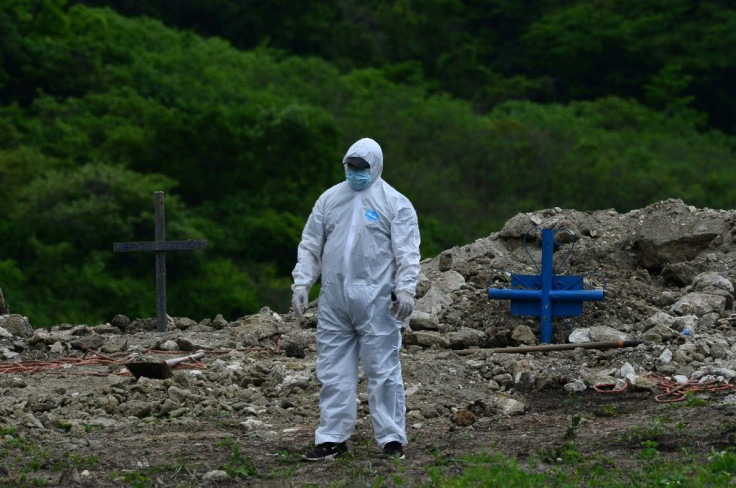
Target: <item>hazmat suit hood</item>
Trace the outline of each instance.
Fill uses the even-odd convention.
[[[368,186],[372,185],[381,177],[383,166],[383,156],[381,147],[376,141],[370,138],[362,138],[354,143],[347,151],[343,159],[342,164],[344,165],[348,158],[355,157],[361,158],[368,162],[370,166],[371,181]]]

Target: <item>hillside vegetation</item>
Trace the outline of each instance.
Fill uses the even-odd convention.
[[[166,191],[167,239],[208,239],[208,250],[167,254],[169,314],[194,318],[243,316],[267,305],[280,312],[289,308],[291,273],[302,226],[318,194],[343,178],[339,162],[348,144],[365,135],[380,142],[386,155],[384,178],[412,200],[420,217],[423,258],[489,234],[517,212],[550,207],[631,210],[671,196],[700,207],[731,208],[735,198],[736,102],[732,89],[736,73],[736,9],[718,1],[544,1],[522,10],[523,3],[498,0],[482,2],[236,2],[232,0],[177,2],[67,2],[63,0],[0,0],[0,286],[12,311],[28,316],[35,327],[63,323],[104,323],[118,313],[140,318],[154,315],[153,256],[149,253],[112,253],[112,242],[153,240],[153,191]]]

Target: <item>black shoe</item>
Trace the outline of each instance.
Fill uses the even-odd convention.
[[[397,441],[392,441],[388,443],[383,447],[383,454],[387,457],[395,458],[400,459],[406,459],[403,451],[403,447],[401,443]]]
[[[304,454],[302,458],[307,461],[319,461],[336,459],[348,452],[348,447],[346,442],[337,443],[327,442],[318,445],[312,450]]]

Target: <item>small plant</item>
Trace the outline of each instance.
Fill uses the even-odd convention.
[[[230,462],[226,465],[218,467],[232,477],[241,478],[247,478],[259,476],[259,473],[255,465],[250,456],[241,456],[238,445],[228,438],[219,444],[222,445],[229,445],[231,449],[231,457]]]
[[[81,456],[75,453],[65,453],[64,458],[55,462],[51,465],[51,469],[57,471],[66,470],[72,468],[85,468],[95,466],[99,464],[99,457],[94,455],[87,457]]]
[[[563,402],[563,410],[565,415],[570,417],[570,425],[567,429],[565,435],[565,440],[574,440],[577,436],[581,420],[581,415],[574,410],[579,400],[577,397],[569,395]]]
[[[717,472],[736,473],[736,454],[731,451],[717,451],[711,450],[711,453],[708,459],[711,470]]]
[[[131,486],[131,488],[144,488],[152,486],[153,482],[149,479],[151,478],[146,474],[141,472],[136,471],[134,472],[129,472],[113,478],[124,483]]]
[[[558,453],[558,457],[562,459],[566,464],[575,464],[579,463],[581,458],[581,454],[573,443],[569,442],[564,444],[559,448]]]
[[[605,405],[603,406],[602,407],[602,413],[601,415],[605,417],[609,417],[613,418],[617,417],[621,414],[617,405]]]
[[[402,464],[400,459],[396,458],[394,461],[394,465],[396,469],[396,474],[393,475],[393,479],[395,486],[403,486],[403,473],[405,469]]]
[[[651,425],[645,427],[643,426],[637,426],[630,429],[627,434],[624,434],[623,438],[644,443],[647,441],[659,441],[665,433],[665,424],[663,419],[659,418],[653,418],[651,421]]]
[[[710,405],[712,403],[707,399],[703,398],[699,398],[695,396],[695,392],[686,392],[686,399],[683,405],[685,407],[701,407]]]
[[[577,436],[580,424],[581,418],[578,414],[571,415],[570,424],[567,429],[565,435],[565,440],[574,440]]]
[[[647,460],[653,460],[658,456],[658,452],[657,448],[659,444],[654,441],[646,441],[642,443],[643,447],[641,454],[641,458]]]

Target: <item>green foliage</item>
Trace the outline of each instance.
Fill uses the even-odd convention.
[[[509,102],[500,106],[489,115],[499,133],[494,142],[501,145],[489,152],[501,158],[510,193],[524,195],[531,192],[539,195],[535,200],[544,207],[555,206],[588,210],[613,207],[620,211],[627,211],[664,198],[679,197],[694,205],[726,208],[736,195],[725,186],[718,188],[723,194],[713,193],[719,179],[731,176],[733,170],[726,162],[733,156],[733,149],[716,134],[699,134],[690,121],[669,118],[665,115],[647,109],[635,102],[612,98],[606,98],[595,102],[574,103],[567,106],[541,106],[524,102]]]
[[[15,261],[3,261],[3,266],[11,268],[3,276],[8,301],[14,309],[25,314],[37,325],[52,325],[61,315],[68,322],[85,323],[93,317],[111,317],[116,307],[136,315],[150,308],[144,300],[150,293],[145,283],[138,278],[151,273],[150,262],[145,273],[137,274],[142,268],[111,252],[112,242],[133,240],[144,231],[147,236],[153,236],[153,208],[151,194],[155,191],[169,189],[174,183],[165,177],[154,175],[145,177],[120,167],[97,163],[92,163],[73,170],[55,170],[41,174],[17,192],[7,216],[6,240],[2,244],[3,254],[15,256]],[[168,227],[171,236],[187,231],[176,218]],[[175,197],[169,201],[168,209],[175,213],[179,205]],[[23,263],[22,276],[16,263]]]
[[[613,207],[622,212],[673,196],[697,206],[731,208],[736,197],[732,182],[735,138],[710,127],[728,127],[736,106],[727,79],[733,78],[736,11],[717,2],[658,1],[648,7],[637,1],[536,2],[532,5],[496,0],[475,4],[457,1],[305,3],[287,8],[282,2],[140,2],[94,1],[130,14],[157,18],[125,18],[109,9],[89,8],[77,2],[0,0],[0,194],[0,285],[12,310],[27,315],[36,327],[65,322],[102,323],[117,313],[145,317],[154,314],[151,253],[111,253],[112,243],[153,239],[152,192],[166,191],[167,239],[208,239],[207,251],[167,254],[169,309],[174,315],[204,318],[220,313],[234,319],[267,305],[278,311],[288,310],[290,275],[303,225],[318,194],[343,178],[339,162],[345,149],[359,137],[371,136],[381,143],[385,156],[384,179],[411,199],[419,215],[423,258],[497,230],[514,213],[555,206],[588,210]],[[163,22],[214,36],[207,38],[166,27]]]
[[[220,444],[222,445],[229,445],[231,452],[231,458],[228,464],[218,468],[227,472],[229,476],[236,478],[247,478],[258,477],[259,473],[255,465],[250,456],[241,456],[239,446],[234,442],[228,439]]]
[[[551,473],[530,473],[520,467],[515,459],[508,459],[501,455],[488,453],[475,456],[468,456],[458,460],[463,469],[461,476],[451,478],[447,478],[434,473],[432,486],[448,488],[483,487],[492,487],[501,486],[513,488],[521,488],[541,486],[574,486],[565,484],[567,478],[563,472]]]
[[[605,1],[593,0],[517,2],[506,0],[463,2],[456,0],[420,0],[396,2],[349,0],[285,5],[283,0],[269,2],[220,0],[179,2],[172,5],[150,0],[131,2],[127,0],[75,0],[88,5],[110,6],[127,16],[150,16],[178,28],[227,39],[236,47],[246,50],[266,45],[297,56],[319,56],[346,70],[357,68],[381,68],[391,73],[389,79],[414,84],[422,83],[470,102],[482,112],[510,98],[548,103],[587,100],[609,95],[651,103],[655,109],[662,101],[650,97],[663,74],[678,65],[681,80],[691,80],[677,98],[690,99],[697,110],[708,114],[713,127],[732,131],[736,124],[736,104],[731,91],[736,65],[732,53],[736,43],[736,10],[731,3],[714,0],[692,2],[685,0],[623,0]]]
[[[580,459],[567,469],[564,465],[554,466],[554,460],[548,465],[537,466],[533,462],[528,466],[522,466],[513,458],[507,458],[499,454],[484,454],[468,456],[457,459],[442,459],[429,473],[432,487],[492,487],[499,486],[520,488],[543,487],[557,487],[561,488],[585,486],[608,488],[676,486],[691,487],[727,486],[731,483],[736,462],[736,457],[732,451],[712,452],[708,459],[701,463],[680,462],[674,463],[662,461],[658,455],[656,442],[647,442],[639,454],[643,464],[640,468],[617,469],[605,460],[593,459]],[[445,475],[449,467],[452,474],[459,470],[461,474]]]

